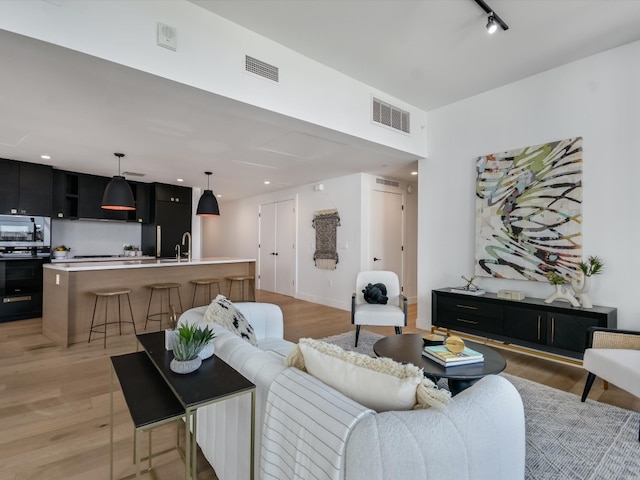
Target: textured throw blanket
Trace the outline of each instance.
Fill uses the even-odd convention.
[[[275,379],[268,394],[262,443],[260,470],[260,478],[267,480],[297,479],[302,480],[315,479],[342,480],[344,476],[344,469],[346,442],[350,433],[359,420],[375,413],[325,385],[317,379],[297,369],[290,368],[286,370]]]
[[[314,217],[312,224],[316,231],[316,250],[314,254],[314,261],[317,268],[329,270],[335,270],[338,262],[337,243],[337,227],[340,226],[340,218],[336,209],[322,210],[314,212]]]

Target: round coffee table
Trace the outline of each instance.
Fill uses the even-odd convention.
[[[390,358],[395,361],[411,363],[423,369],[425,376],[435,379],[447,378],[450,390],[453,396],[464,390],[486,375],[501,373],[506,367],[506,360],[501,354],[489,347],[478,343],[465,340],[466,345],[484,355],[484,361],[480,363],[449,367],[445,367],[423,356],[422,351],[424,344],[422,334],[403,334],[387,336],[375,343],[373,349],[377,356]]]

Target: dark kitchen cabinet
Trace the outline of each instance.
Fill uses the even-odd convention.
[[[127,181],[133,192],[137,210],[125,211],[106,210],[101,208],[103,194],[107,184],[111,181],[111,177],[106,177],[59,170],[54,170],[53,179],[53,218],[117,220],[143,223],[148,217],[144,212],[148,211],[145,191],[148,184]]]
[[[53,174],[53,190],[52,213],[53,218],[59,218],[78,219],[78,173],[70,172],[54,169]]]
[[[191,231],[191,217],[192,213],[191,196],[191,188],[155,183],[148,188],[149,216],[149,221],[143,224],[142,233],[142,248],[144,254],[163,258],[176,257],[176,245],[181,244],[183,234]]]
[[[586,342],[587,329],[592,326],[615,328],[617,324],[617,308],[595,306],[590,309],[575,307],[563,302],[545,303],[542,299],[526,298],[520,301],[502,299],[493,294],[488,293],[481,296],[473,296],[455,293],[446,288],[432,291],[432,324],[437,327],[454,330],[503,342],[574,358],[582,358]]]
[[[0,189],[3,193],[0,197],[0,213],[51,217],[52,192],[52,168],[48,166],[4,159],[0,159]]]

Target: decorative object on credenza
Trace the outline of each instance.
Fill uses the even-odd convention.
[[[575,297],[574,297],[569,288],[565,286],[565,278],[560,275],[554,271],[550,271],[547,275],[548,280],[550,284],[555,286],[555,292],[543,301],[546,303],[551,303],[555,300],[561,300],[569,302],[572,306],[577,307],[581,305]]]
[[[198,369],[202,365],[202,360],[199,355],[202,350],[214,337],[213,331],[207,326],[203,329],[194,325],[189,325],[183,324],[177,330],[175,336],[173,348],[174,359],[170,361],[170,368],[174,373],[185,374],[190,373]]]
[[[340,218],[337,209],[330,209],[326,210],[321,210],[314,212],[314,217],[312,223],[313,228],[316,230],[316,248],[313,259],[317,268],[328,270],[335,270],[339,260],[337,250],[337,227],[340,226]]]
[[[544,281],[546,272],[553,270],[564,276],[574,276],[579,270],[578,262],[581,256],[582,184],[582,137],[577,137],[483,156],[476,158],[476,226],[475,275],[509,279]]]
[[[525,298],[525,294],[523,292],[515,290],[508,290],[502,289],[497,292],[497,297],[500,298],[511,300],[522,300]]]
[[[582,274],[579,279],[572,279],[571,284],[576,296],[583,308],[594,308],[588,296],[591,285],[591,276],[602,273],[604,267],[604,263],[598,256],[589,256],[586,262],[582,261],[579,265]]]
[[[482,295],[486,293],[485,290],[478,288],[473,282],[476,276],[472,276],[470,279],[463,275],[461,276],[467,283],[466,285],[458,287],[452,287],[451,290],[454,293],[459,293],[471,295]]]

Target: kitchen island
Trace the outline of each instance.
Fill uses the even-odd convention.
[[[95,262],[70,262],[44,265],[43,292],[43,335],[63,347],[88,340],[95,300],[93,291],[111,288],[130,288],[131,305],[138,333],[142,332],[144,327],[150,291],[146,286],[155,283],[175,282],[180,284],[180,294],[184,311],[191,307],[193,285],[189,281],[204,278],[217,278],[221,280],[220,287],[225,297],[229,292],[229,283],[225,277],[241,275],[255,275],[255,259],[222,257],[187,260],[163,259],[139,259],[132,257],[127,259]],[[240,295],[240,286],[235,282],[230,298],[236,300]],[[109,305],[110,321],[117,317],[117,309]],[[128,305],[123,305],[123,320],[129,320]],[[158,322],[149,322],[148,329],[158,330]],[[180,310],[177,300],[171,297],[178,314]],[[102,320],[104,314],[103,310],[97,313]],[[132,330],[130,325],[124,324],[128,331]],[[214,286],[212,297],[218,292]]]

